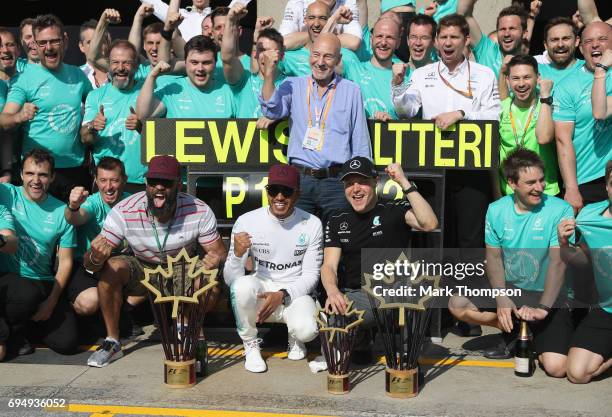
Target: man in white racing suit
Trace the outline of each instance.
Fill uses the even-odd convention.
[[[245,350],[245,368],[252,372],[264,372],[268,368],[260,353],[257,324],[268,322],[282,322],[287,324],[289,339],[288,359],[299,360],[305,358],[307,352],[304,343],[314,339],[318,332],[315,320],[316,304],[310,295],[317,286],[322,258],[322,226],[318,218],[294,206],[299,197],[299,172],[292,166],[279,164],[271,167],[268,176],[267,195],[270,205],[249,212],[239,217],[233,227],[229,254],[224,269],[224,278],[230,288],[232,305],[239,335],[243,341]],[[245,274],[248,256],[252,258],[254,270],[253,274]]]

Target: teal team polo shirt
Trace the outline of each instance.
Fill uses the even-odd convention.
[[[553,120],[557,122],[574,122],[573,144],[576,156],[576,173],[578,184],[583,184],[604,176],[606,162],[612,159],[612,117],[605,120],[597,120],[593,119],[591,96],[593,81],[593,73],[587,70],[586,66],[583,66],[564,78],[559,88],[555,90],[555,103],[553,115]],[[607,96],[612,96],[612,72],[608,71],[606,78],[606,88]]]
[[[543,194],[541,204],[528,213],[517,213],[514,201],[514,194],[503,197],[490,204],[486,214],[485,227],[485,243],[489,246],[502,249],[505,275],[505,280],[525,290],[543,292],[549,260],[548,254],[549,248],[559,246],[557,235],[557,225],[563,218],[573,218],[573,209],[568,203],[561,199]]]
[[[82,120],[81,107],[87,95],[92,89],[91,83],[78,67],[63,63],[58,71],[50,71],[39,65],[27,65],[24,71],[15,77],[7,98],[7,103],[12,102],[22,106],[27,102],[35,104],[38,108],[35,117],[22,125],[23,129],[23,138],[22,155],[34,148],[43,148],[48,150],[55,159],[56,168],[68,168],[82,165],[84,158],[84,148],[80,139],[80,129]]]
[[[0,271],[5,272],[14,272],[25,278],[50,281],[54,281],[54,257],[57,245],[61,248],[76,248],[76,240],[74,227],[66,222],[64,215],[65,204],[50,195],[41,203],[33,202],[26,198],[23,188],[8,184],[0,184],[0,204],[10,209],[15,219],[16,234],[19,239],[19,248],[15,255],[0,254]]]
[[[610,201],[606,200],[600,202],[587,205],[579,212],[576,221],[578,229],[581,233],[581,241],[586,243],[590,249],[592,264],[599,300],[599,305],[606,311],[612,314],[612,218],[603,217],[603,214],[610,205]]]

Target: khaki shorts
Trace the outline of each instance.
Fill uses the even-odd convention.
[[[189,269],[189,265],[185,263],[184,274],[181,264],[174,264],[172,279],[162,277],[158,274],[153,274],[150,279],[151,284],[161,291],[163,296],[170,296],[174,295],[179,296],[188,295],[190,292],[192,281],[187,275]],[[130,269],[130,279],[123,289],[124,295],[129,296],[142,296],[147,294],[147,288],[141,282],[145,277],[144,268],[155,269],[160,265],[145,262],[140,260],[133,256],[125,255],[120,255],[116,257],[127,263]],[[199,260],[196,264],[196,269],[203,267],[203,260]],[[159,278],[163,279],[164,286],[163,291],[159,284]],[[168,265],[161,265],[166,270]]]

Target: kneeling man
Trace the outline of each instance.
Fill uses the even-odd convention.
[[[322,228],[320,219],[294,206],[299,197],[299,172],[291,165],[275,165],[270,168],[266,190],[270,205],[249,212],[239,217],[233,227],[229,254],[224,269],[225,280],[230,288],[232,305],[239,335],[244,343],[246,360],[245,368],[252,372],[264,372],[267,368],[260,352],[256,323],[273,322],[283,322],[287,324],[289,336],[288,359],[301,361],[307,354],[304,343],[315,338],[318,332],[315,320],[316,305],[311,295],[317,285],[322,258]],[[249,256],[253,259],[254,273],[245,276],[245,267]]]

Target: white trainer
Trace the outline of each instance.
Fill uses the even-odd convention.
[[[262,341],[262,339],[257,339],[244,343],[245,369],[254,373],[259,373],[267,371],[267,366],[261,355],[260,350],[260,344]]]
[[[307,353],[307,350],[304,343],[293,337],[289,335],[288,348],[288,359],[296,361],[301,360],[305,358]]]

